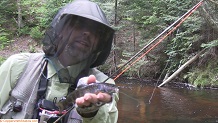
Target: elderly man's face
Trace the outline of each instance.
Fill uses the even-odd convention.
[[[99,30],[99,24],[96,22],[88,19],[82,18],[78,18],[77,20],[71,29],[69,27],[65,29],[66,31],[69,35],[64,35],[69,37],[63,37],[63,40],[70,39],[67,41],[61,41],[67,44],[63,44],[63,43],[59,45],[58,49],[64,47],[58,58],[62,65],[66,66],[64,67],[69,66],[78,63],[86,59],[95,51],[96,51],[99,40],[99,32],[96,30]],[[73,27],[73,31],[72,29]]]

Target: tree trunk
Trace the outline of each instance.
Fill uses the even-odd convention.
[[[202,7],[201,12],[201,14],[207,22],[208,23],[216,30],[218,30],[218,17],[217,10],[218,2],[217,2],[213,0],[207,0],[209,1],[205,1],[205,3]]]
[[[133,21],[133,38],[134,42],[133,40],[134,44],[134,52],[136,49],[136,36],[135,23]]]
[[[112,53],[113,51],[113,58],[114,66],[115,72],[117,70],[117,66],[116,55],[116,34],[114,34],[114,42],[113,40],[114,47]],[[115,0],[115,21],[114,19],[115,23],[114,21],[115,27],[117,24],[117,0]]]
[[[18,23],[18,30],[19,28],[19,31],[22,26],[22,20],[21,7],[21,0],[17,0],[17,4],[18,14],[17,25]]]
[[[165,80],[164,79],[163,83],[162,83],[157,87],[160,87],[167,83],[177,76],[181,71],[182,73],[182,69],[183,70],[190,64],[196,60],[206,49],[204,49],[201,51],[189,60],[184,64],[176,71],[169,77]]]

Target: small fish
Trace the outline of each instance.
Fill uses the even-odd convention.
[[[104,93],[112,94],[113,93],[118,93],[119,90],[118,87],[113,84],[103,83],[91,83],[93,84],[86,85],[82,85],[77,88],[78,89],[74,91],[69,94],[66,98],[67,99],[65,99],[61,101],[56,104],[59,109],[60,113],[61,112],[65,109],[66,109],[74,104],[76,99],[83,96],[87,93],[92,93],[97,94],[101,92]],[[103,105],[103,103],[100,104]]]

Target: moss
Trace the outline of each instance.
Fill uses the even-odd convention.
[[[189,73],[185,75],[185,78],[187,78],[189,82],[190,83],[198,87],[206,87],[217,86],[218,84],[218,65],[217,63],[213,61],[214,62],[209,62],[208,64],[203,67],[197,68],[192,69]]]

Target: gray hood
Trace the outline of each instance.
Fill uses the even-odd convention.
[[[109,55],[110,53],[113,37],[114,31],[110,26],[103,12],[97,4],[92,2],[88,0],[76,0],[73,2],[68,4],[60,10],[53,20],[51,24],[49,29],[46,32],[45,37],[42,42],[43,44],[43,50],[48,57],[55,56],[57,52],[57,47],[59,42],[57,38],[62,29],[64,24],[67,20],[67,18],[74,16],[78,16],[90,19],[95,21],[104,26],[106,31],[105,32],[102,39],[100,40],[105,40],[101,42],[105,42],[107,43],[102,43],[100,47],[99,46],[100,51],[96,54],[96,58],[94,58],[90,67],[95,67],[100,65],[104,63]]]
[[[73,0],[75,1],[71,3],[66,5],[66,6],[62,8],[53,20],[52,23],[53,28],[59,21],[62,17],[62,16],[66,14],[75,15],[83,17],[96,21],[105,25],[113,30],[110,26],[107,19],[106,19],[105,15],[101,9],[97,4],[92,2],[88,0]]]

